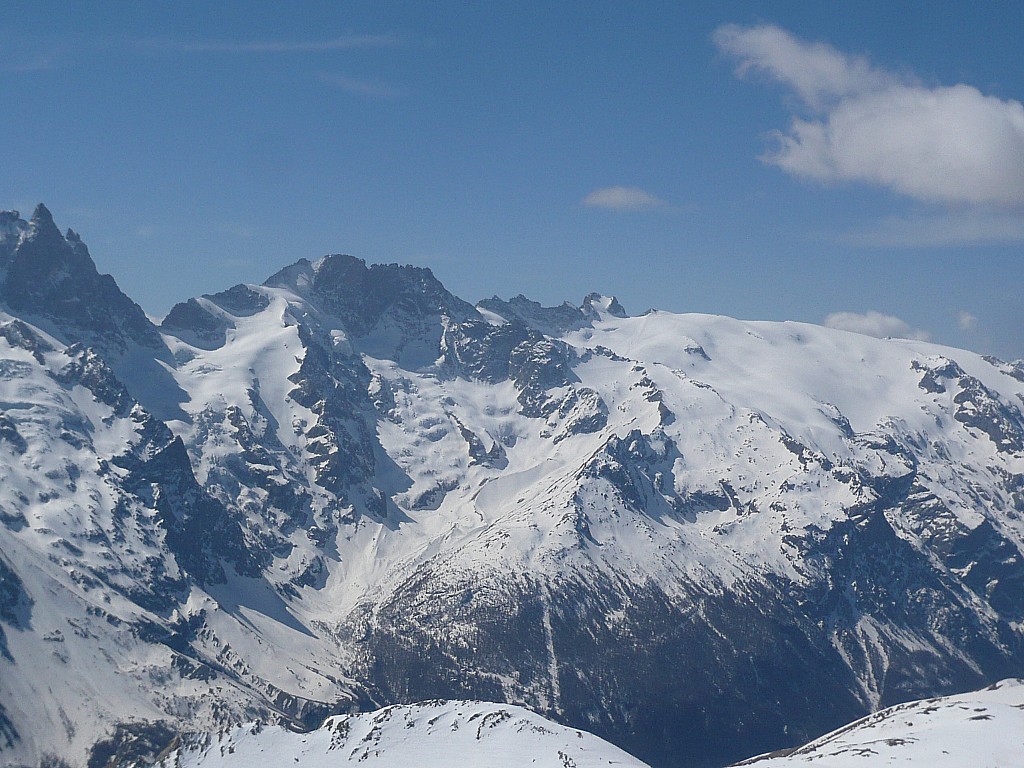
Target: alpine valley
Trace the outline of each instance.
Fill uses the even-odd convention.
[[[149,763],[187,732],[225,733],[254,720],[331,740],[342,726],[373,730],[375,720],[353,713],[432,700],[464,702],[382,710],[427,739],[433,723],[513,722],[551,731],[569,764],[587,765],[578,749],[628,764],[621,751],[577,731],[588,731],[657,768],[715,766],[799,745],[884,707],[1024,676],[1024,366],[924,342],[875,338],[809,325],[654,311],[630,317],[615,299],[591,293],[578,305],[544,307],[522,296],[468,303],[447,291],[426,268],[366,264],[343,254],[293,263],[259,285],[240,285],[176,305],[159,325],[96,268],[83,241],[39,206],[30,220],[0,212],[0,765],[100,767]]]

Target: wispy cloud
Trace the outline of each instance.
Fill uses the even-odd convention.
[[[0,72],[19,74],[49,72],[58,69],[62,61],[72,48],[71,44],[56,40],[51,37],[38,37],[30,35],[16,37],[4,32],[0,37]]]
[[[873,65],[866,57],[845,54],[828,45],[805,41],[774,25],[747,27],[729,25],[717,29],[712,38],[720,50],[738,61],[737,75],[757,74],[791,88],[809,114],[793,116],[789,129],[772,133],[775,146],[761,158],[795,176],[824,182],[851,181],[886,187],[898,193],[921,201],[996,206],[1024,206],[1024,104],[985,95],[971,85],[925,87],[909,74],[897,74]]]
[[[321,72],[316,75],[320,82],[353,94],[375,99],[394,99],[401,98],[407,95],[404,90],[380,81],[370,81],[352,78],[341,74]]]
[[[298,53],[318,53],[395,48],[405,44],[405,40],[396,33],[377,34],[351,34],[319,39],[273,39],[239,40],[217,39],[199,40],[157,37],[143,38],[130,38],[111,36],[88,40],[80,40],[70,46],[46,44],[42,40],[16,39],[0,42],[0,72],[25,73],[51,71],[59,68],[63,61],[71,55],[92,51],[139,53],[151,55],[166,54],[211,54],[264,55]]]
[[[907,217],[888,217],[867,229],[840,234],[837,239],[844,244],[869,248],[939,248],[1004,244],[1024,242],[1024,215],[1007,212],[976,210],[946,211],[939,215],[923,215]]]
[[[646,191],[635,187],[614,186],[595,190],[581,200],[584,206],[623,212],[630,212],[651,210],[667,206],[666,202]]]
[[[974,315],[966,310],[960,310],[957,315],[958,325],[961,330],[966,331],[972,331],[976,329],[978,325],[978,318]]]
[[[397,35],[389,34],[371,34],[347,35],[316,40],[186,40],[159,38],[148,38],[132,41],[131,46],[144,52],[155,53],[175,52],[190,53],[264,54],[341,51],[346,50],[387,48],[399,46],[402,42]]]
[[[784,29],[768,24],[750,27],[728,24],[720,27],[713,33],[712,40],[721,51],[738,59],[736,74],[741,77],[757,74],[792,87],[804,103],[816,109],[823,109],[835,99],[904,84],[902,79],[873,67],[867,57],[847,55],[824,43],[812,43],[801,40]]]
[[[54,71],[58,68],[61,56],[61,52],[57,50],[51,50],[36,53],[20,59],[8,60],[0,66],[0,70],[10,73],[33,73]]]
[[[250,227],[231,222],[223,222],[214,226],[220,232],[242,240],[248,240],[253,238],[253,232]]]
[[[921,340],[930,340],[929,332],[913,328],[903,320],[895,316],[885,314],[875,311],[869,311],[864,314],[844,311],[830,314],[825,318],[824,323],[826,327],[858,333],[878,338],[901,338]]]

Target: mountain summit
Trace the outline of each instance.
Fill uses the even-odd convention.
[[[161,345],[159,334],[138,305],[122,293],[111,276],[99,274],[86,246],[75,232],[69,229],[66,235],[61,235],[48,209],[40,203],[27,224],[19,218],[17,212],[3,212],[0,216],[7,232],[0,249],[3,270],[0,274],[0,300],[21,315],[35,318],[68,342],[80,341],[123,346],[129,342],[156,348]]]

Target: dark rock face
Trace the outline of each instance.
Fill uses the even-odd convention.
[[[682,497],[673,488],[673,466],[681,456],[674,442],[663,434],[645,435],[637,429],[622,438],[611,437],[603,449],[582,469],[581,476],[603,480],[612,488],[623,504],[640,513],[654,517],[670,515],[692,520],[695,512],[705,500]],[[722,501],[727,509],[730,502],[723,493]]]
[[[19,211],[0,211],[0,271],[6,267],[18,244],[28,229],[28,223],[21,218]]]
[[[6,230],[17,232],[17,237],[4,236],[4,227],[0,226],[0,303],[21,317],[3,333],[17,345],[31,345],[38,360],[48,346],[33,332],[34,339],[25,335],[17,323],[28,320],[67,345],[77,344],[92,348],[102,355],[108,365],[126,380],[130,379],[133,396],[162,418],[179,418],[184,414],[174,405],[186,399],[166,367],[171,357],[158,331],[138,305],[124,294],[111,276],[98,273],[86,246],[72,230],[62,237],[46,207],[39,204],[30,222],[17,221]]]
[[[652,584],[633,584],[626,575],[585,571],[551,584],[524,578],[513,583],[457,584],[443,594],[429,586],[447,580],[439,574],[420,573],[385,606],[361,647],[369,678],[384,700],[406,702],[435,698],[514,699],[545,715],[593,731],[656,766],[716,766],[750,755],[766,744],[787,743],[861,716],[864,708],[850,692],[854,682],[850,673],[836,675],[839,657],[826,641],[808,639],[809,621],[790,612],[778,592],[766,585],[749,584],[744,593],[712,597],[695,585],[692,599],[671,598]],[[473,626],[471,638],[444,628]],[[725,723],[744,723],[741,729],[721,729]]]
[[[2,624],[18,629],[24,629],[29,626],[31,617],[32,600],[25,591],[23,582],[8,563],[0,551],[0,657],[11,660]],[[0,738],[3,733],[3,713],[0,709]]]
[[[965,376],[960,378],[961,391],[953,398],[958,407],[953,417],[966,426],[974,428],[987,434],[1000,452],[1016,453],[1024,450],[1024,421],[1017,409],[1007,407],[994,393],[973,377]]]
[[[115,416],[127,416],[136,403],[124,385],[100,356],[92,348],[83,348],[79,345],[73,345],[66,352],[73,360],[54,376],[59,381],[67,386],[81,385],[90,391],[96,400],[112,408]]]
[[[513,350],[518,346],[532,337],[527,328],[517,323],[496,326],[480,321],[469,321],[447,326],[441,341],[441,350],[447,365],[453,375],[494,383],[506,380],[510,374],[510,360]],[[535,333],[533,338],[540,339]]]
[[[517,323],[543,334],[556,335],[583,327],[589,324],[584,311],[568,302],[554,307],[544,307],[537,302],[531,300],[522,295],[518,295],[507,301],[503,300],[496,296],[480,301],[477,306],[495,313],[508,321]]]
[[[262,294],[246,285],[240,284],[222,292],[204,297],[236,317],[249,317],[269,307],[269,300]]]
[[[934,394],[947,392],[943,379],[958,379],[966,374],[956,362],[944,359],[938,366],[930,367],[914,361],[914,368],[924,372],[919,385],[924,391]]]
[[[814,532],[804,544],[803,563],[819,575],[813,587],[803,592],[800,601],[802,609],[833,635],[852,663],[852,669],[861,679],[873,677],[882,681],[880,703],[881,707],[919,697],[921,681],[927,680],[930,687],[947,693],[980,685],[985,678],[1006,676],[1013,668],[1011,651],[1002,644],[999,629],[979,623],[961,586],[936,573],[930,562],[929,552],[917,550],[897,533],[887,519],[882,504],[864,510],[863,517],[833,526],[828,532]],[[909,653],[896,643],[880,642],[869,654],[864,652],[861,621],[869,617],[914,634],[920,641],[920,649]]]
[[[6,323],[0,324],[0,336],[6,339],[11,346],[30,351],[38,363],[44,363],[44,353],[53,351],[53,347],[29,326],[20,320],[13,320]]]
[[[226,318],[211,311],[193,298],[175,305],[161,323],[161,329],[197,347],[210,350],[220,348],[225,343],[227,329],[234,327],[230,317]],[[235,318],[249,317],[265,309],[270,301],[262,294],[244,285],[238,285],[214,295],[209,295],[202,297]]]
[[[311,297],[326,310],[339,318],[347,332],[355,339],[372,339],[373,332],[387,325],[400,331],[403,341],[433,339],[435,350],[441,333],[439,318],[444,317],[457,322],[480,318],[471,305],[448,292],[428,269],[394,264],[367,266],[363,260],[345,255],[326,256],[314,264],[303,260],[277,273],[265,282],[266,286],[287,288]],[[374,343],[372,351],[392,356],[401,352],[401,346],[396,350],[388,340],[383,347]]]
[[[350,489],[367,483],[373,477],[375,466],[374,437],[370,423],[364,420],[364,414],[370,410],[368,392],[370,372],[358,357],[334,354],[326,342],[303,328],[300,332],[300,338],[305,348],[305,354],[299,370],[289,378],[296,385],[289,395],[295,402],[311,410],[318,418],[305,432],[318,484],[347,498]]]
[[[509,357],[509,376],[520,391],[519,399],[524,416],[535,418],[546,418],[558,407],[559,401],[549,395],[549,390],[569,386],[578,381],[578,377],[571,371],[569,350],[563,343],[545,338],[531,338],[517,345],[512,350]]]
[[[161,323],[161,329],[180,337],[202,348],[215,349],[223,345],[225,338],[226,323],[201,306],[195,298],[175,305]]]
[[[955,419],[966,426],[987,434],[999,452],[1014,453],[1024,451],[1024,419],[1016,406],[1011,406],[1001,401],[999,397],[976,378],[967,374],[953,361],[943,359],[937,366],[927,366],[915,361],[914,369],[925,371],[919,386],[927,392],[938,395],[947,393],[947,388],[952,386],[958,389],[952,399],[956,406],[954,414]]]
[[[114,459],[112,463],[128,472],[123,487],[143,498],[151,508],[156,509],[166,530],[167,546],[188,574],[200,584],[217,584],[226,580],[221,560],[231,562],[238,574],[256,576],[267,562],[265,553],[250,550],[246,545],[241,529],[222,506],[205,493],[195,479],[186,449],[180,437],[173,436],[165,424],[153,418],[137,406],[130,415],[137,425],[141,439],[126,452]]]
[[[589,319],[595,319],[597,315],[596,305],[601,301],[606,298],[595,292],[587,295],[584,299],[582,307],[582,311],[585,317]],[[607,297],[607,312],[613,316],[621,318],[628,317],[624,308],[615,297]]]
[[[453,296],[438,282],[429,269],[401,266],[396,264],[367,266],[363,260],[347,256],[330,256],[321,261],[312,284],[313,291],[322,297],[327,307],[344,320],[355,336],[366,335],[387,313],[410,319],[443,315],[459,321],[477,316],[471,305]]]
[[[25,231],[23,237],[7,258],[5,278],[0,286],[0,298],[16,312],[53,320],[59,329],[66,330],[69,341],[102,339],[105,343],[122,344],[129,340],[154,348],[162,346],[159,335],[140,307],[121,292],[111,275],[99,275],[85,245],[75,233],[69,230],[66,237],[61,235],[47,209],[39,204]]]
[[[2,704],[0,704],[0,748],[10,749],[14,746],[16,741],[20,740],[20,736],[18,732]]]
[[[27,443],[18,430],[16,425],[6,414],[0,413],[0,442],[4,442],[11,447],[13,451],[19,454],[23,454],[27,449]],[[0,511],[0,519],[4,519],[5,516]]]
[[[471,321],[448,325],[441,341],[441,350],[446,372],[450,375],[494,383],[510,379],[520,391],[521,413],[531,418],[555,419],[544,432],[549,435],[558,422],[564,423],[554,439],[558,442],[572,435],[594,433],[607,424],[608,408],[597,393],[589,388],[577,386],[579,379],[571,370],[572,356],[567,346],[544,336],[512,315],[512,321],[502,325],[491,325],[485,322]]]
[[[110,768],[114,765],[121,765],[133,760],[143,764],[155,761],[161,752],[177,734],[168,723],[143,721],[139,722],[119,724],[110,738],[97,743],[92,750],[86,768]]]

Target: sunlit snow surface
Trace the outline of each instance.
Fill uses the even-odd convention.
[[[597,768],[607,766],[643,768],[647,765],[592,734],[558,725],[520,707],[474,702],[433,702],[420,704],[388,707],[375,712],[331,717],[315,732],[298,734],[277,726],[263,727],[251,724],[214,735],[191,739],[190,745],[164,758],[161,765],[183,768],[247,768],[251,766],[294,766],[298,768],[328,768],[355,764],[375,768],[446,768],[457,765],[475,768],[518,768],[523,765],[539,768]]]
[[[822,737],[783,757],[761,757],[737,764],[759,768],[797,768],[802,765],[820,768],[871,768],[875,766],[913,766],[917,768],[1018,768],[1024,765],[1024,679],[1008,679],[979,691],[953,696],[912,702],[888,708]]]

